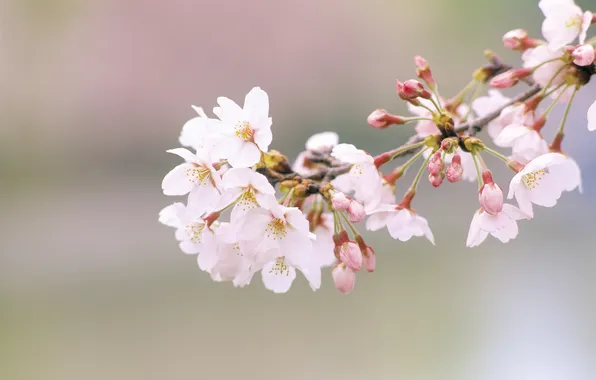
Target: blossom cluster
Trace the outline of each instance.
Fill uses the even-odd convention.
[[[330,267],[335,287],[345,294],[354,289],[357,272],[376,270],[375,250],[366,243],[357,226],[362,222],[368,231],[386,230],[395,240],[406,241],[414,237],[424,237],[434,245],[434,237],[427,220],[412,208],[418,186],[424,177],[434,188],[463,180],[478,183],[478,206],[473,214],[466,242],[467,247],[479,246],[491,235],[505,244],[519,235],[518,222],[534,218],[534,206],[553,207],[565,191],[582,190],[580,168],[562,148],[568,114],[578,92],[596,72],[594,63],[596,39],[587,40],[588,29],[596,20],[591,12],[582,10],[571,0],[540,0],[539,6],[545,17],[541,30],[544,40],[530,37],[527,31],[519,29],[508,32],[502,37],[505,48],[522,52],[520,69],[506,65],[492,52],[486,53],[490,63],[474,71],[473,80],[453,97],[442,97],[428,61],[418,55],[414,60],[417,79],[396,82],[397,96],[406,103],[413,116],[398,116],[381,109],[373,111],[366,121],[377,129],[414,124],[415,134],[406,144],[374,156],[350,144],[341,143],[335,132],[318,133],[307,140],[304,150],[292,164],[285,155],[269,148],[273,139],[268,94],[259,87],[253,88],[246,96],[242,107],[229,98],[219,97],[211,118],[200,108],[194,107],[198,115],[184,125],[178,142],[184,147],[167,150],[183,161],[163,178],[162,188],[165,195],[186,197],[186,202],[173,203],[160,212],[158,221],[175,229],[175,236],[183,253],[197,254],[198,266],[216,281],[228,281],[239,287],[247,286],[258,271],[266,288],[280,294],[289,290],[299,270],[315,291],[321,286],[321,268]],[[483,157],[487,154],[495,156],[514,172],[509,184],[506,204],[502,187],[495,180]],[[559,103],[566,107],[557,131],[549,143],[543,133],[551,112]],[[409,188],[400,198],[396,198],[396,184],[413,165],[422,161]],[[498,89],[513,87],[522,82],[530,87],[514,98],[505,97]],[[587,111],[588,130],[596,130],[596,102]],[[411,154],[406,161],[392,169],[387,169],[388,164]],[[489,138],[483,140],[476,135],[485,128]]]

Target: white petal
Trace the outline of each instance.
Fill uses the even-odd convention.
[[[582,24],[580,29],[579,40],[579,45],[583,45],[585,41],[587,36],[587,32],[592,22],[593,18],[593,13],[589,11],[587,11],[583,14],[582,19]]]
[[[187,162],[195,162],[199,161],[199,160],[196,154],[194,154],[187,149],[183,148],[174,148],[176,149],[171,149],[166,151],[166,152],[180,156],[182,158]]]
[[[269,150],[269,146],[271,143],[273,138],[271,128],[272,123],[272,119],[269,118],[259,124],[254,124],[253,127],[255,131],[254,134],[254,141],[261,151],[266,152]]]
[[[470,225],[469,231],[466,243],[466,247],[474,247],[479,245],[485,240],[488,235],[488,233],[482,230],[479,223],[480,209],[474,215]]]
[[[288,291],[296,277],[296,271],[294,267],[279,262],[280,258],[275,261],[268,262],[263,268],[261,272],[264,285],[267,289],[272,291],[275,293],[284,293]]]
[[[515,197],[518,203],[520,210],[531,218],[533,218],[533,208],[530,196],[530,191],[523,184],[516,189],[515,193]]]
[[[370,231],[376,231],[386,226],[387,225],[387,221],[390,215],[390,213],[384,212],[379,212],[373,214],[369,216],[366,222],[366,229]]]
[[[222,193],[213,209],[215,211],[220,211],[224,209],[230,205],[238,199],[242,193],[242,189],[236,188],[231,189],[227,190]]]
[[[187,208],[191,211],[198,215],[202,216],[203,214],[213,212],[218,202],[220,197],[220,193],[217,189],[210,185],[201,185],[193,188],[189,194]]]
[[[244,167],[250,167],[258,163],[261,156],[261,152],[255,144],[250,142],[243,142],[240,146],[239,150],[230,153],[228,157],[228,161],[231,166],[240,168]]]
[[[220,105],[220,109],[216,112],[214,108],[214,113],[225,123],[229,125],[234,126],[243,118],[243,110],[232,100],[226,97],[219,97],[216,102]]]
[[[339,137],[337,133],[333,132],[322,132],[311,136],[306,143],[306,149],[311,151],[326,150],[331,149],[336,146],[339,142]]]
[[[186,208],[184,204],[179,202],[173,204],[166,207],[160,211],[159,216],[159,222],[167,226],[177,228],[183,226],[182,219],[186,211]]]
[[[163,192],[166,195],[176,196],[177,195],[184,195],[190,192],[195,186],[195,182],[190,180],[187,174],[187,170],[192,170],[193,167],[192,164],[184,163],[177,166],[168,173],[167,173],[162,182],[162,186]]]
[[[587,114],[588,124],[588,131],[592,131],[596,130],[596,102],[594,102],[590,107]]]
[[[197,258],[198,265],[201,270],[209,272],[216,264],[218,260],[217,249],[217,243],[214,235],[212,231],[207,230],[203,232],[200,247],[200,252]]]
[[[519,208],[509,204],[503,204],[503,207],[502,212],[506,214],[510,219],[515,220],[519,220],[528,219],[532,217],[526,214],[520,209]]]
[[[497,146],[504,147],[508,147],[512,146],[515,140],[525,135],[531,131],[529,128],[523,125],[516,124],[512,124],[504,128],[503,130],[497,137],[494,141]]]
[[[245,115],[247,115],[251,123],[256,122],[263,121],[268,119],[269,111],[269,98],[267,93],[259,87],[255,87],[245,96],[244,109]]]

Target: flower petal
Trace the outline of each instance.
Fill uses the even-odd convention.
[[[244,142],[240,145],[240,149],[229,154],[228,159],[229,164],[233,167],[243,168],[250,167],[258,163],[261,156],[261,152],[255,144],[250,142]]]
[[[165,195],[175,196],[180,195],[184,195],[190,192],[195,186],[195,182],[188,179],[187,170],[192,170],[193,167],[192,164],[184,163],[177,166],[168,173],[167,173],[162,182],[162,190]]]
[[[514,141],[532,131],[528,127],[518,124],[513,124],[504,128],[502,132],[498,135],[494,142],[497,146],[504,147],[510,147],[513,145]]]
[[[588,123],[588,131],[592,131],[596,130],[596,102],[594,102],[589,108],[587,115]]]

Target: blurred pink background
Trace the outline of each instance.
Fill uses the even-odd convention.
[[[477,249],[465,249],[465,238],[476,204],[476,186],[465,184],[441,188],[441,195],[424,186],[416,209],[430,220],[438,247],[421,240],[397,243],[385,233],[367,234],[378,252],[378,271],[358,277],[356,292],[346,297],[336,292],[326,272],[322,290],[314,293],[299,279],[288,295],[278,296],[267,292],[257,280],[246,290],[215,283],[197,269],[195,260],[179,251],[171,230],[157,223],[157,212],[172,201],[160,193],[161,177],[178,161],[164,152],[176,146],[181,125],[194,115],[192,104],[211,110],[218,95],[240,100],[255,85],[270,93],[275,148],[295,157],[310,134],[327,129],[373,153],[400,145],[411,133],[405,128],[375,132],[366,126],[366,116],[377,107],[404,114],[405,106],[396,100],[393,81],[414,76],[413,55],[422,54],[431,62],[444,94],[453,94],[468,82],[472,71],[485,62],[481,52],[488,47],[515,64],[519,55],[504,51],[499,40],[504,32],[522,26],[537,36],[542,18],[535,2],[450,0],[419,2],[378,0],[348,1],[34,0],[0,0],[0,273],[0,379],[233,379],[249,379],[576,380],[596,380],[596,256],[593,217],[596,204],[595,158],[590,149],[596,136],[586,130],[585,112],[596,96],[591,83],[573,107],[565,148],[583,167],[585,194],[567,193],[555,209],[537,209],[536,220],[522,224],[520,236],[506,246],[491,239]],[[505,186],[512,175],[497,169],[496,179]],[[584,7],[595,6],[588,1],[577,1]]]

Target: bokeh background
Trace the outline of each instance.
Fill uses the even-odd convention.
[[[479,249],[465,249],[466,232],[477,205],[476,186],[461,183],[442,187],[440,193],[424,184],[414,207],[429,219],[437,240],[437,248],[420,238],[406,243],[393,242],[386,233],[366,234],[378,251],[377,273],[358,275],[356,291],[347,297],[336,292],[327,271],[321,291],[313,293],[301,277],[283,297],[264,290],[258,278],[245,290],[214,282],[198,270],[195,259],[179,251],[171,229],[157,223],[157,211],[173,201],[160,193],[161,177],[179,161],[164,151],[175,146],[182,123],[194,116],[191,103],[211,109],[220,94],[239,100],[256,84],[270,93],[275,147],[294,157],[312,133],[329,129],[370,152],[380,152],[400,144],[410,135],[405,127],[376,132],[366,126],[366,117],[375,107],[405,113],[394,92],[394,78],[413,78],[413,55],[423,54],[431,63],[444,95],[452,95],[468,82],[472,70],[485,62],[481,52],[488,47],[515,63],[519,55],[504,51],[499,38],[508,30],[522,26],[539,35],[542,18],[535,1],[436,0],[432,1],[260,0],[1,0],[0,15],[0,380],[238,379],[579,380],[596,380],[596,237],[594,230],[596,193],[594,144],[596,136],[586,130],[586,110],[596,97],[594,83],[587,87],[574,105],[565,146],[583,168],[585,194],[567,193],[555,209],[538,209],[534,221],[521,223],[521,235],[507,246],[489,238]],[[496,180],[506,187],[512,174],[496,169]],[[583,0],[580,6],[595,6],[591,0]]]

